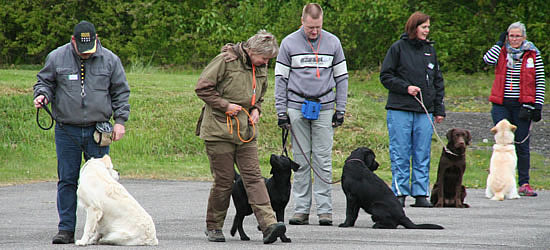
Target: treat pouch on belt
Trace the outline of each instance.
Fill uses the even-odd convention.
[[[94,141],[102,147],[110,145],[112,141],[112,137],[113,127],[111,123],[109,122],[99,122],[97,123],[96,124],[96,129],[93,136],[94,137]]]
[[[292,90],[288,90],[299,96],[303,98],[304,98],[304,100],[301,107],[301,111],[304,118],[310,120],[318,120],[321,109],[321,105],[320,98],[326,95],[331,92],[332,92],[332,89],[330,89],[320,95],[315,97],[307,96],[303,95]]]

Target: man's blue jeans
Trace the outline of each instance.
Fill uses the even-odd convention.
[[[77,197],[76,193],[83,153],[81,147],[86,151],[85,161],[92,157],[96,158],[100,158],[109,153],[109,146],[101,147],[93,141],[93,134],[95,130],[95,126],[81,127],[56,123],[55,130],[55,140],[58,163],[58,168],[57,203],[57,207],[60,221],[58,227],[59,230],[71,231],[75,232],[76,222]]]
[[[523,120],[519,118],[519,114],[522,104],[516,100],[504,99],[503,105],[493,104],[491,112],[492,118],[495,125],[502,119],[506,119],[517,127],[515,133],[515,142],[521,142],[528,136],[531,123],[531,120]],[[518,183],[520,186],[526,183],[529,183],[530,155],[530,140],[528,137],[522,144],[515,144],[518,161],[517,163],[518,177]]]

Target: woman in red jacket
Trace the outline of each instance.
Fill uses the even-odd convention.
[[[541,110],[544,102],[545,84],[544,65],[539,51],[532,42],[526,40],[526,32],[525,25],[520,22],[515,22],[508,27],[507,32],[503,32],[497,42],[485,55],[483,59],[487,64],[496,65],[494,81],[489,99],[492,104],[491,116],[495,124],[503,119],[507,119],[513,124],[517,126],[515,133],[516,145],[516,152],[518,159],[517,165],[520,189],[519,194],[523,196],[537,196],[529,184],[530,155],[529,146],[529,133],[532,121],[537,122],[541,120]]]

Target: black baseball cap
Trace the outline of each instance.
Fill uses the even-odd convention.
[[[95,53],[97,48],[96,36],[96,32],[95,28],[93,24],[87,21],[82,21],[76,25],[75,24],[73,35],[75,39],[78,51],[78,52],[82,54],[87,53]]]

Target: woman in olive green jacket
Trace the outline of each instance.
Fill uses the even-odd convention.
[[[267,89],[267,62],[278,54],[278,47],[275,36],[262,30],[245,42],[236,44],[228,44],[222,48],[222,53],[215,57],[202,72],[195,89],[197,96],[205,102],[198,126],[198,134],[204,141],[214,181],[209,195],[206,219],[206,232],[209,241],[225,242],[222,228],[229,205],[235,173],[234,168],[235,162],[242,177],[247,194],[249,202],[263,232],[263,241],[267,244],[272,243],[286,231],[285,224],[277,222],[270,201],[259,166],[255,124],[258,122],[264,95]]]

